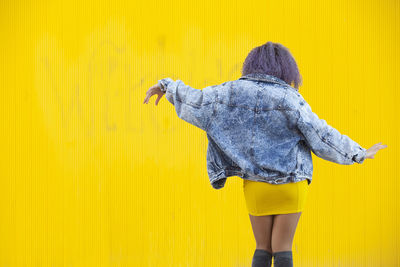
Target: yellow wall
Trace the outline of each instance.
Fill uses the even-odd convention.
[[[255,243],[243,196],[241,178],[229,177],[225,189],[215,190],[210,186],[206,170],[206,134],[199,129],[179,119],[170,103],[164,97],[157,107],[153,97],[148,105],[142,104],[148,88],[164,77],[178,78],[197,89],[239,78],[241,65],[249,50],[268,41],[279,42],[288,47],[296,59],[305,83],[299,90],[322,119],[367,148],[379,142],[389,145],[372,160],[367,160],[361,165],[344,166],[321,160],[314,155],[314,174],[305,210],[300,219],[293,245],[294,266],[400,266],[399,195],[399,97],[400,1],[307,1],[84,1],[4,1],[0,3],[0,107],[1,111],[0,124],[0,266],[250,266]]]

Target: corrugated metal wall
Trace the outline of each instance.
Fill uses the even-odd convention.
[[[268,41],[278,42],[288,47],[296,59],[304,81],[300,91],[321,118],[366,148],[378,142],[389,145],[372,160],[349,166],[337,165],[314,156],[314,174],[305,210],[300,219],[293,245],[294,266],[399,266],[399,113],[400,1],[209,1],[0,1],[0,8],[0,106],[1,112],[0,148],[0,266],[250,266],[255,243],[243,196],[241,178],[229,177],[224,190],[212,190],[206,172],[206,134],[199,129],[179,119],[170,103],[164,97],[156,107],[153,97],[148,105],[142,104],[148,88],[164,77],[178,78],[197,89],[240,77],[241,64],[251,49]]]

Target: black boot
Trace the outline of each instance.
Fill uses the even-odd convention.
[[[292,251],[281,251],[273,253],[274,261],[274,267],[293,267],[293,262]]]
[[[272,257],[272,253],[268,251],[261,249],[256,249],[254,253],[252,263],[252,267],[271,267]]]

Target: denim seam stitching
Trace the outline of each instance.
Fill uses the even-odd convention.
[[[195,108],[200,108],[207,105],[213,104],[216,101],[212,101],[207,103],[203,103],[200,105],[196,105],[192,103],[188,102],[187,102],[184,100],[182,100],[178,97],[175,99],[179,102]]]
[[[243,105],[232,105],[228,103],[224,102],[220,100],[216,100],[215,102],[226,105],[226,106],[235,107],[244,108],[253,111],[255,111],[255,108],[250,108],[249,106]],[[258,110],[263,111],[273,111],[278,110],[293,111],[297,111],[296,109],[286,108],[271,108],[273,109],[258,108]],[[212,103],[214,103],[213,101]]]
[[[204,129],[205,129],[206,133],[208,130],[208,128],[212,121],[212,117],[213,118],[215,117],[216,109],[216,104],[218,101],[218,90],[215,90],[215,95],[214,100],[209,104],[213,104],[212,109],[213,109],[212,114],[210,119],[209,117],[209,120]]]
[[[286,87],[285,89],[285,93],[282,99],[278,105],[278,107],[282,107],[281,106],[286,98],[288,91]]]

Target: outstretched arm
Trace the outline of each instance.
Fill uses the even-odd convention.
[[[174,105],[178,117],[191,124],[201,129],[206,131],[212,115],[212,104],[215,98],[215,86],[210,86],[203,89],[204,90],[195,89],[185,84],[180,80],[175,81],[170,78],[159,79],[157,84],[149,89],[145,101],[146,102],[151,95],[156,93],[161,94],[156,101],[156,105],[161,97],[165,93],[167,100]]]
[[[311,109],[308,103],[302,98],[303,105],[299,108],[297,126],[305,138],[311,149],[317,156],[326,160],[340,164],[346,165],[350,165],[355,162],[361,164],[365,160],[366,154],[366,149],[361,146],[347,136],[340,133],[339,131],[327,124],[325,120],[319,118]]]

